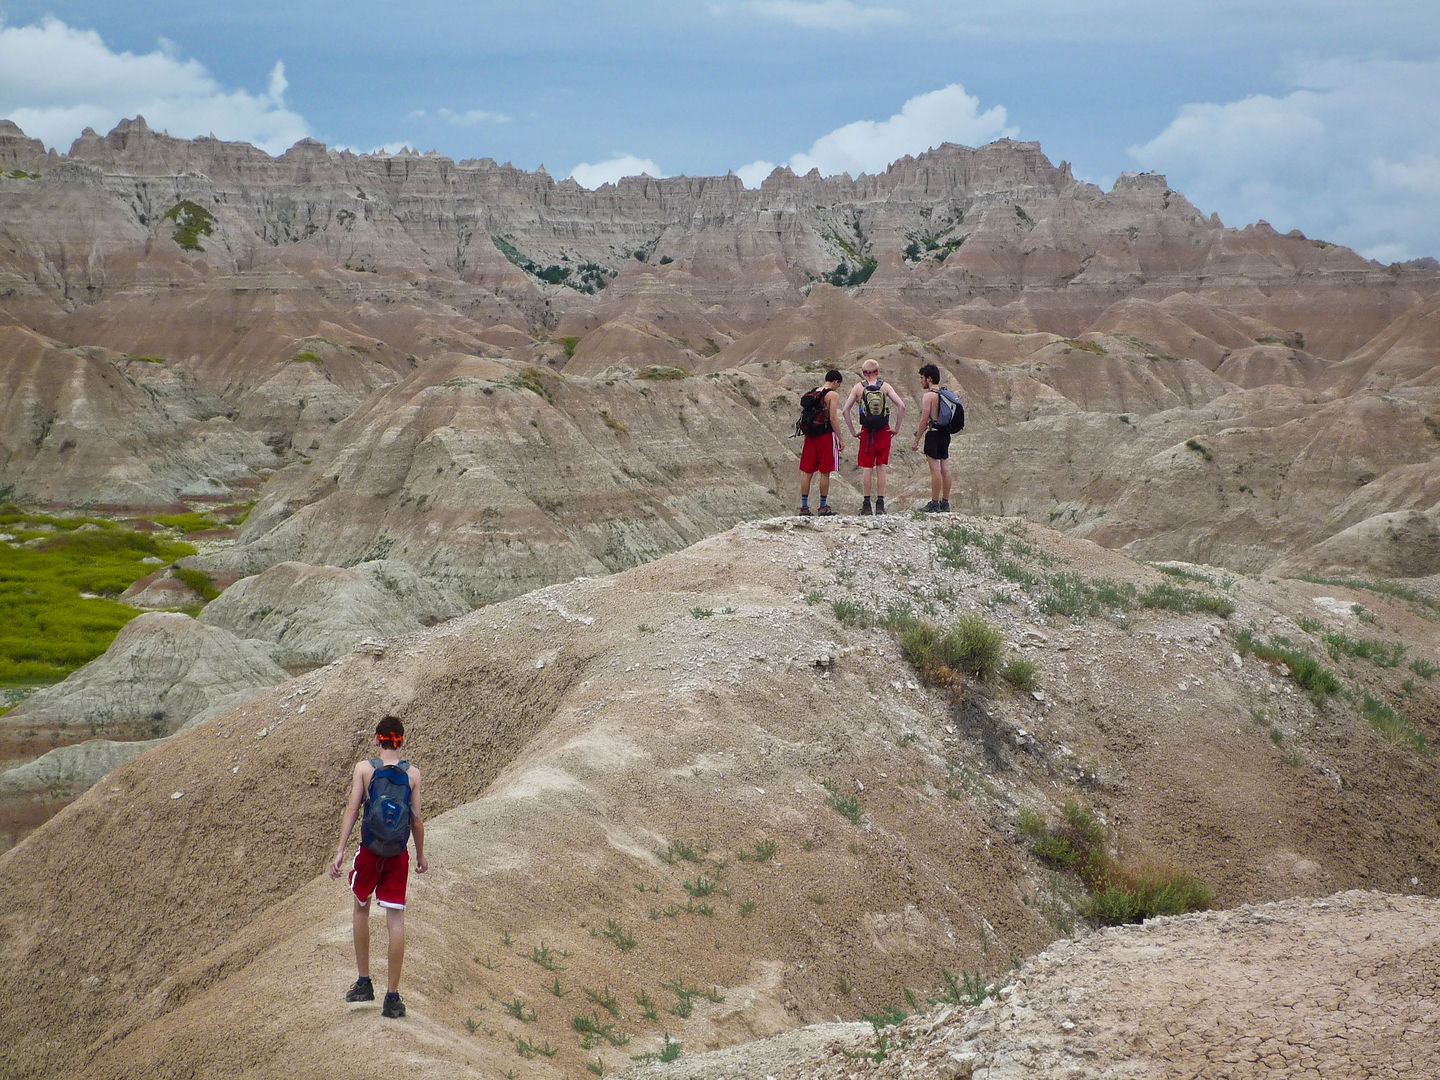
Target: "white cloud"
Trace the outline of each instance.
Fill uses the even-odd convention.
[[[437,110],[438,115],[451,124],[458,126],[474,126],[487,123],[508,123],[514,118],[509,115],[500,112],[482,109],[473,109],[461,112],[457,112],[447,108]]]
[[[73,28],[50,16],[31,26],[0,26],[0,115],[15,121],[28,134],[64,152],[87,125],[104,134],[123,118],[143,115],[152,128],[188,138],[212,134],[225,139],[250,142],[272,154],[281,153],[310,132],[303,118],[285,106],[283,98],[288,85],[281,62],[274,64],[264,93],[224,89],[199,62],[178,57],[173,43],[161,39],[153,53],[112,52],[96,32]]]
[[[1255,95],[1236,102],[1185,105],[1162,133],[1128,152],[1142,166],[1165,173],[1173,186],[1203,210],[1216,210],[1228,225],[1244,225],[1263,218],[1282,231],[1297,227],[1313,238],[1347,244],[1366,256],[1386,261],[1440,253],[1440,221],[1434,210],[1440,195],[1440,132],[1432,118],[1440,97],[1440,60],[1420,62],[1371,59],[1292,62],[1284,74],[1295,89],[1283,96]]]
[[[668,175],[653,161],[626,154],[594,164],[580,163],[568,175],[583,187],[593,190],[607,183],[614,183],[625,177],[644,174],[657,178]]]
[[[978,99],[968,94],[960,84],[954,84],[906,100],[900,112],[883,121],[860,120],[843,126],[818,139],[807,151],[794,154],[786,164],[799,175],[815,167],[823,175],[877,173],[907,154],[918,154],[948,141],[975,146],[1018,134],[1018,128],[1006,125],[1006,109],[998,105],[981,113]],[[770,162],[756,161],[735,170],[748,187],[755,187],[775,167]]]
[[[734,170],[736,174],[747,188],[758,188],[763,181],[777,167],[775,163],[761,160],[753,162]]]
[[[724,4],[712,5],[712,13],[725,14],[733,7],[773,20],[793,24],[804,28],[843,31],[867,30],[882,25],[898,25],[906,20],[905,14],[895,8],[862,6],[851,0],[745,0],[736,5]]]

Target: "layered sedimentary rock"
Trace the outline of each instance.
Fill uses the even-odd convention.
[[[282,560],[350,563],[396,554],[481,602],[569,576],[627,565],[793,500],[792,396],[834,363],[848,375],[870,353],[914,402],[919,364],[934,360],[966,393],[974,420],[957,451],[957,506],[1018,512],[1153,556],[1209,557],[1246,570],[1267,567],[1379,514],[1435,511],[1429,482],[1409,477],[1434,457],[1440,425],[1440,273],[1426,264],[1380,267],[1339,246],[1258,224],[1228,229],[1152,174],[1125,174],[1107,192],[1050,163],[1034,142],[940,147],[872,176],[823,178],[779,169],[755,190],[729,177],[631,178],[593,190],[486,160],[456,162],[435,154],[353,155],[306,140],[275,159],[245,144],[171,138],[134,119],[54,155],[10,125],[0,136],[0,309],[16,323],[0,346],[13,394],[0,487],[23,499],[144,504],[259,487],[262,503],[226,565],[249,574]],[[891,472],[896,506],[928,497],[923,467],[900,450]],[[1424,549],[1390,563],[1436,572]],[[1365,545],[1345,544],[1354,569],[1365,569]],[[692,378],[722,373],[723,394]]]

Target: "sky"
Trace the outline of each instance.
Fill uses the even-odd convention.
[[[1048,157],[1108,191],[1123,172],[1159,171],[1199,209],[1236,228],[1258,221],[1343,245],[1384,263],[1440,254],[1440,5],[1436,0],[656,0],[412,0],[407,6],[364,0],[254,0],[216,4],[205,0],[0,0],[0,114],[63,153],[86,126],[105,134],[121,119],[142,115],[157,131],[251,142],[277,156],[305,136],[359,152],[409,148],[459,159],[487,157],[595,187],[624,175],[737,175],[754,187],[777,165],[826,174],[873,172],[946,141],[976,146],[1005,137],[1039,142]]]

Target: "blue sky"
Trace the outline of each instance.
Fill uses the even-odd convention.
[[[407,146],[456,158],[489,157],[594,185],[626,173],[713,175],[734,170],[752,185],[777,163],[830,173],[882,170],[891,159],[946,141],[979,145],[1005,135],[1040,142],[1047,155],[1107,190],[1122,171],[1157,170],[1199,207],[1238,227],[1257,220],[1347,245],[1384,262],[1440,253],[1440,7],[1432,0],[1110,1],[1082,4],[1057,0],[640,0],[348,3],[69,0],[0,2],[0,114],[63,152],[86,125],[103,132],[138,112],[159,130],[249,141],[277,154],[305,135],[360,151]]]

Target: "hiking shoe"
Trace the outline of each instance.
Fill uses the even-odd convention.
[[[364,977],[358,979],[346,993],[345,998],[346,1002],[362,1002],[374,1000],[374,993],[373,984],[370,978]]]
[[[812,512],[808,506],[801,506],[797,511],[797,516],[812,516]]]
[[[405,1005],[397,992],[386,992],[382,1008],[382,1016],[389,1018],[400,1018],[406,1015]]]
[[[920,511],[924,513],[931,513],[938,512],[940,508],[939,502],[935,500],[932,500],[920,507]]]
[[[862,516],[868,516],[872,515],[872,507],[871,502],[867,497],[862,503],[859,513]]]
[[[878,515],[882,515],[887,513],[883,498],[878,498],[875,504],[874,513]]]
[[[938,505],[938,512],[950,512],[950,507],[948,499],[941,499]]]
[[[836,516],[836,512],[832,508],[827,505],[822,505],[815,514],[818,516]]]

